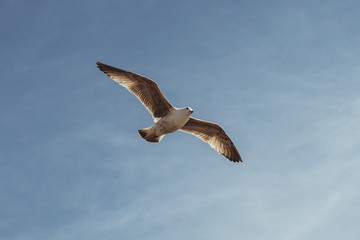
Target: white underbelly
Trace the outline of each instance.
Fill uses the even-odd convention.
[[[184,126],[189,119],[190,116],[186,115],[187,116],[178,116],[180,115],[174,116],[175,115],[171,115],[160,119],[155,125],[154,127],[158,135],[159,134],[164,134],[171,133],[179,129]]]

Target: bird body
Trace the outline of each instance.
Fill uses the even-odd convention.
[[[191,114],[194,113],[192,109],[188,107],[184,108],[174,108],[165,116],[159,119],[156,119],[156,122],[154,126],[143,129],[138,130],[139,134],[146,140],[150,142],[158,142],[162,139],[165,134],[168,134],[176,131],[183,127],[189,119]]]
[[[180,108],[176,108],[172,106],[162,93],[156,82],[137,74],[97,62],[97,67],[116,82],[126,88],[138,98],[151,114],[155,122],[154,126],[138,130],[138,131],[142,138],[149,142],[160,142],[163,137],[167,134],[174,132],[178,130],[189,133],[197,137],[206,142],[219,153],[223,155],[231,161],[236,162],[241,162],[242,160],[234,144],[221,127],[217,124],[190,117],[193,111],[190,107]]]

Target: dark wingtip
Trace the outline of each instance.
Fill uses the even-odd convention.
[[[242,158],[239,156],[239,159],[238,157],[237,162],[243,162]]]
[[[96,64],[98,69],[99,68],[101,70],[102,70],[105,64],[101,62],[97,61]]]
[[[242,160],[240,154],[234,145],[233,143],[233,148],[231,150],[230,155],[224,157],[227,157],[230,161],[235,162],[242,162]]]
[[[234,154],[236,155],[230,154],[231,155],[221,153],[222,155],[232,162],[237,162],[235,163],[242,162],[242,160],[240,156],[241,155]]]
[[[238,162],[243,162],[241,157],[239,153],[238,152],[235,158],[235,161]]]
[[[113,67],[98,61],[95,63],[97,64],[97,68],[108,76],[111,77],[108,72],[110,70],[117,69]]]
[[[242,157],[238,158],[229,158],[230,161],[238,163],[241,162],[243,162],[241,158]]]

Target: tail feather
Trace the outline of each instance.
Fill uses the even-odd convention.
[[[147,127],[149,128],[139,129],[138,132],[142,138],[144,138],[146,141],[151,142],[160,142],[161,140],[164,136],[164,135],[157,136],[154,134],[149,134],[149,133],[151,129],[151,127]]]
[[[138,132],[141,136],[143,138],[145,138],[147,134],[147,131],[143,129],[139,129]]]

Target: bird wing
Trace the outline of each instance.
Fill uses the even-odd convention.
[[[217,124],[209,122],[194,118],[190,118],[188,121],[180,130],[194,135],[202,140],[207,143],[219,153],[223,155],[231,161],[236,162],[242,162],[240,155],[235,146],[231,140],[227,135],[223,129]]]
[[[152,115],[154,119],[160,118],[166,116],[173,107],[165,97],[155,82],[147,78],[137,74],[120,69],[104,64],[100,62],[97,62],[97,67],[103,72],[116,82],[126,88],[137,97]]]

